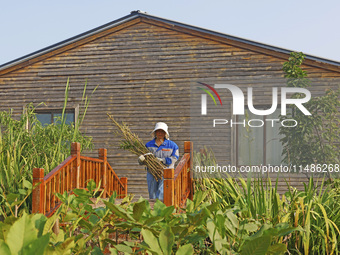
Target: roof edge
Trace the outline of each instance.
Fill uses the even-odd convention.
[[[139,12],[140,11],[134,11],[128,15],[100,26],[87,31],[67,39],[51,45],[18,58],[0,65],[0,71],[13,66],[15,65],[39,56],[62,47],[80,40],[105,30],[119,25],[123,23],[139,17],[140,17]]]
[[[271,45],[256,41],[223,33],[195,26],[179,22],[170,20],[152,15],[138,12],[142,18],[143,17],[150,18],[163,22],[169,23],[173,25],[179,26],[196,31],[205,33],[216,36],[221,37],[235,41],[263,48],[281,53],[288,54],[289,54],[296,51],[288,49]],[[340,61],[324,58],[317,56],[309,54],[304,53],[307,59],[330,64],[335,65],[340,67]]]
[[[242,43],[261,48],[272,51],[289,55],[293,50],[291,50],[266,44],[251,40],[246,39],[239,37],[233,36],[219,32],[198,27],[179,22],[166,19],[152,15],[146,13],[138,10],[139,11],[132,11],[130,14],[100,26],[57,43],[49,46],[42,49],[5,63],[0,66],[0,71],[10,68],[16,65],[34,58],[45,54],[51,51],[59,49],[70,44],[81,40],[95,34],[105,30],[111,28],[140,17],[151,19],[172,25],[182,27],[187,29],[196,31],[223,38]],[[334,66],[338,68],[340,67],[340,62],[334,60],[323,58],[308,54],[305,54],[305,59],[322,63]]]

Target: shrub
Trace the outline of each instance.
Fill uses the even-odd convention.
[[[83,118],[78,118],[80,122],[69,125],[65,124],[64,112],[66,108],[67,98],[69,87],[67,82],[65,93],[65,100],[63,112],[61,119],[47,126],[42,126],[36,117],[34,111],[35,109],[31,103],[26,108],[25,113],[21,115],[19,120],[14,119],[12,112],[0,112],[0,205],[0,215],[4,218],[10,214],[17,216],[20,207],[29,212],[31,201],[30,194],[32,190],[32,176],[33,168],[44,168],[47,173],[53,169],[70,155],[70,142],[80,142],[82,145],[82,149],[92,149],[92,143],[91,138],[84,135],[80,132],[79,127]],[[85,110],[89,102],[87,98],[83,99],[84,105]],[[86,91],[86,85],[83,90]]]

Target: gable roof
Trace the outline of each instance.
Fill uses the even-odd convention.
[[[118,19],[65,40],[29,54],[6,63],[0,66],[0,75],[32,64],[41,60],[60,53],[83,44],[89,41],[94,40],[105,35],[105,31],[115,28],[119,29],[120,26],[124,27],[141,22],[149,23],[196,36],[206,38],[226,44],[233,45],[237,47],[255,51],[281,58],[287,60],[288,56],[292,50],[282,48],[254,41],[241,38],[218,32],[166,19],[155,16],[139,11],[132,11],[130,14]],[[304,64],[319,67],[330,70],[340,72],[340,62],[305,54],[306,55]]]

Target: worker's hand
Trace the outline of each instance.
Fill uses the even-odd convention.
[[[166,163],[166,162],[165,158],[158,158],[157,156],[157,160],[158,160],[164,164]]]
[[[140,159],[138,160],[142,162],[146,160],[145,159],[144,155],[140,155],[138,159]]]
[[[140,155],[138,158],[138,162],[141,166],[142,165],[146,162],[144,162],[145,160],[145,156],[144,155]]]

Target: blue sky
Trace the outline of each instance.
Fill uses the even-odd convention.
[[[135,10],[141,10],[153,15],[228,34],[292,50],[298,51],[324,58],[340,61],[340,34],[339,30],[340,20],[340,0],[330,0],[319,1],[311,0],[287,0],[283,1],[273,0],[236,0],[230,1],[224,0],[170,0],[166,1],[146,0],[64,0],[52,1],[32,0],[28,1],[22,0],[1,0],[0,15],[0,29],[1,33],[0,48],[0,65],[76,35],[124,16]]]

